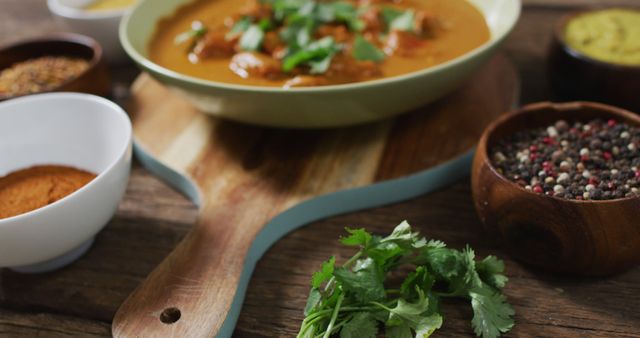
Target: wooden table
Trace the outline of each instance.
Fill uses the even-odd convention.
[[[408,220],[428,237],[442,239],[455,248],[469,243],[482,256],[493,252],[505,258],[510,282],[505,291],[517,311],[516,326],[508,337],[640,337],[640,268],[607,279],[581,279],[553,276],[530,269],[510,259],[488,238],[484,237],[472,205],[468,179],[437,193],[391,206],[341,216],[314,223],[291,234],[274,246],[259,263],[252,279],[235,334],[239,337],[290,337],[297,333],[308,289],[309,276],[331,254],[345,260],[352,253],[341,248],[337,242],[344,226],[365,226],[376,232],[386,233],[402,220]],[[196,209],[188,200],[136,165],[125,197],[114,219],[98,237],[93,249],[76,263],[60,271],[42,275],[22,275],[6,270],[0,271],[0,336],[15,337],[110,336],[110,321],[119,305],[136,286],[178,243],[195,221]],[[589,5],[637,5],[637,0],[525,0],[523,17],[504,49],[517,65],[523,79],[522,102],[548,100],[544,60],[545,50],[554,24],[564,12]],[[48,14],[44,0],[2,0],[0,14],[0,43],[53,31],[61,30]],[[445,306],[445,324],[436,337],[454,337],[471,336],[469,307],[460,302]],[[113,68],[116,87],[125,89],[138,72],[131,65]]]

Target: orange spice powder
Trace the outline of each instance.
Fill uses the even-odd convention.
[[[32,211],[55,202],[63,198],[81,188],[94,179],[96,175],[89,172],[65,166],[46,165],[44,166],[37,166],[17,171],[0,178],[0,219],[11,217]]]

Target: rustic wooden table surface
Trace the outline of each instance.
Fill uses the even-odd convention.
[[[441,239],[458,248],[469,242],[482,256],[493,252],[505,258],[510,282],[505,291],[517,311],[515,328],[508,337],[640,337],[640,268],[607,279],[580,279],[547,275],[510,260],[489,238],[484,237],[472,206],[468,179],[432,195],[389,206],[336,217],[312,224],[289,235],[274,246],[259,263],[252,279],[235,334],[236,337],[291,337],[297,332],[308,288],[309,275],[331,254],[343,260],[351,253],[341,249],[336,241],[344,226],[365,226],[379,233],[385,233],[402,220],[406,219],[428,236]],[[109,336],[111,321],[119,305],[136,286],[178,243],[195,221],[196,209],[191,202],[135,164],[127,193],[115,217],[99,236],[92,250],[76,263],[60,271],[41,275],[22,275],[6,270],[0,271],[0,337]],[[545,74],[545,50],[554,24],[563,13],[590,5],[638,5],[638,0],[524,0],[524,11],[521,21],[505,46],[506,53],[516,64],[523,78],[522,99],[524,103],[549,99]],[[61,29],[48,14],[44,0],[1,0],[0,5],[0,44]],[[455,337],[470,336],[470,310],[461,302],[444,307],[446,322],[436,337]],[[126,88],[137,72],[132,65],[112,68],[118,89]]]

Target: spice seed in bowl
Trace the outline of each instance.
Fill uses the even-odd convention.
[[[610,200],[636,196],[640,196],[640,153],[638,149],[640,145],[640,128],[613,120],[594,119],[586,123],[560,120],[544,128],[531,129],[517,132],[499,141],[491,151],[491,159],[498,172],[523,188],[532,192],[571,200]]]
[[[0,72],[0,97],[11,97],[37,93],[51,90],[79,76],[89,68],[89,61],[81,58],[68,57],[64,56],[44,56],[16,63]]]

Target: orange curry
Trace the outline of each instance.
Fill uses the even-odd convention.
[[[180,73],[203,79],[226,83],[259,86],[270,86],[290,88],[350,83],[396,76],[417,71],[440,64],[460,56],[482,45],[490,39],[490,32],[483,16],[478,9],[465,0],[374,0],[340,1],[286,0],[201,0],[180,8],[172,16],[161,21],[149,46],[150,59],[160,65]]]

